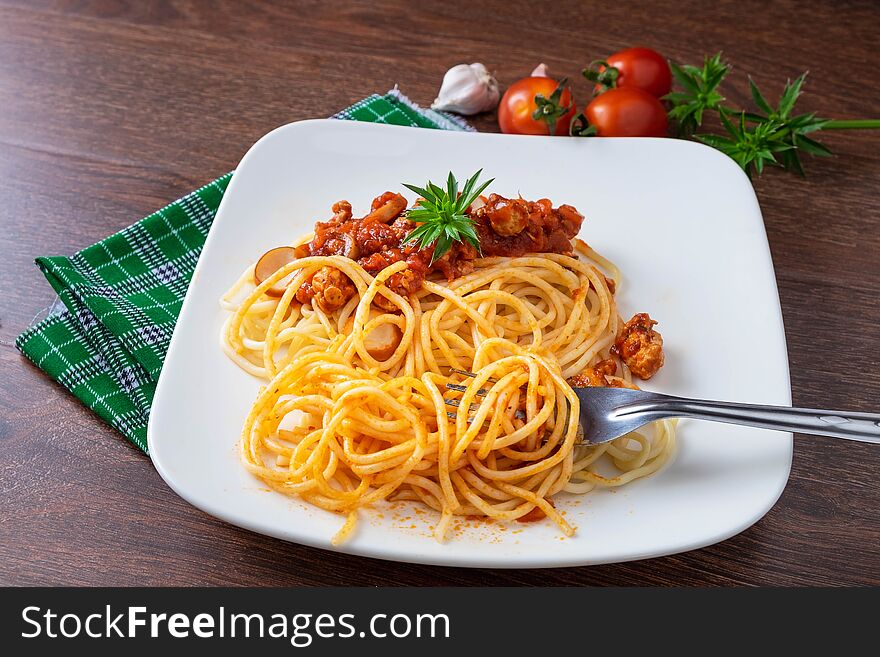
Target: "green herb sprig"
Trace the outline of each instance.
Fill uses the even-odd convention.
[[[718,110],[725,99],[718,91],[718,87],[730,71],[730,65],[721,60],[721,52],[711,57],[705,56],[703,68],[690,65],[678,65],[670,61],[671,71],[676,82],[682,87],[682,91],[671,92],[663,97],[673,105],[668,113],[670,118],[676,120],[680,136],[690,136],[701,126],[704,113]]]
[[[482,172],[482,168],[468,179],[460,193],[458,182],[451,171],[448,176],[445,190],[429,181],[424,188],[404,183],[406,188],[416,193],[421,197],[414,208],[407,211],[406,216],[419,225],[407,235],[404,244],[417,243],[423,249],[435,244],[431,264],[448,252],[454,242],[467,242],[480,251],[480,244],[473,222],[466,212],[469,207],[494,179],[489,180],[477,185],[477,180]]]
[[[731,116],[724,107],[718,109],[722,124],[730,136],[720,136],[712,134],[696,135],[697,139],[725,153],[737,162],[750,175],[753,168],[760,175],[766,164],[781,165],[780,161],[776,159],[776,154],[790,152],[794,147],[784,139],[787,134],[779,124],[771,120],[764,121],[751,126],[747,122],[747,112],[740,112],[738,116]]]
[[[677,122],[680,136],[690,136],[722,151],[735,160],[748,175],[761,174],[766,166],[776,166],[803,176],[805,171],[799,154],[804,153],[816,156],[827,156],[832,154],[828,148],[808,135],[824,130],[841,129],[880,129],[880,120],[833,120],[817,117],[815,113],[794,114],[795,105],[802,93],[806,73],[786,83],[776,107],[772,107],[751,77],[749,83],[752,100],[758,111],[735,110],[724,104],[725,99],[717,89],[732,68],[722,59],[720,53],[705,58],[703,67],[670,64],[673,75],[681,90],[669,93],[663,98],[670,104],[669,117]],[[707,113],[716,113],[726,134],[697,134]]]
[[[771,107],[753,80],[749,77],[749,85],[753,101],[763,114],[745,112],[746,119],[758,125],[774,124],[777,138],[791,147],[782,151],[780,165],[785,169],[803,176],[804,172],[798,151],[817,156],[831,156],[831,151],[822,144],[804,135],[824,129],[830,124],[830,120],[816,117],[815,113],[792,115],[795,104],[799,97],[806,77],[805,72],[793,82],[788,80],[776,108]]]

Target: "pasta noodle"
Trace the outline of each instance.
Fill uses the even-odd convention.
[[[473,271],[451,281],[427,278],[419,291],[404,298],[385,284],[408,265],[400,260],[372,276],[354,260],[339,255],[300,257],[286,264],[254,288],[253,267],[246,271],[220,302],[231,313],[220,336],[223,349],[242,369],[266,381],[243,425],[240,447],[243,466],[274,489],[347,517],[334,542],[345,540],[355,528],[358,510],[382,500],[415,500],[437,511],[436,539],[443,540],[455,515],[484,516],[502,521],[552,519],[567,536],[576,531],[554,507],[553,496],[562,492],[583,494],[595,488],[619,486],[658,470],[674,451],[674,424],[668,420],[598,447],[577,444],[579,401],[567,379],[609,358],[617,364],[616,384],[632,385],[630,371],[612,348],[622,325],[613,291],[620,281],[616,267],[578,240],[575,255],[546,253],[475,259]],[[357,291],[340,309],[325,313],[317,304],[296,302],[296,291],[322,267],[335,267],[351,280]],[[390,355],[378,360],[368,347],[371,334],[378,331],[400,338]],[[286,289],[280,298],[266,292],[286,280]],[[469,378],[453,370],[466,370],[476,374]]]

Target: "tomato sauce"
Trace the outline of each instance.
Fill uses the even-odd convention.
[[[493,193],[486,199],[481,198],[482,206],[468,209],[468,216],[473,220],[480,244],[480,252],[469,244],[455,242],[448,252],[431,264],[433,246],[422,249],[416,244],[405,244],[406,238],[417,225],[405,217],[406,201],[402,195],[387,191],[373,201],[370,213],[362,218],[353,218],[350,203],[341,200],[331,207],[334,214],[330,220],[316,223],[313,240],[296,249],[296,257],[341,255],[356,261],[367,271],[374,274],[399,261],[406,261],[407,268],[389,278],[386,285],[397,294],[407,296],[420,289],[425,278],[436,270],[450,280],[471,272],[475,258],[482,256],[520,256],[526,253],[555,253],[570,254],[572,250],[571,240],[579,230],[584,217],[568,204],[554,209],[548,198],[533,202],[519,198],[509,199]],[[353,286],[335,282],[331,272],[319,272],[314,276],[320,279],[321,287],[306,281],[296,295],[302,303],[315,299],[325,312],[339,307],[354,293]],[[376,297],[377,305],[388,305],[384,298]]]

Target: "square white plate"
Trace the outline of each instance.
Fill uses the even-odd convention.
[[[678,453],[666,469],[615,491],[601,491],[561,502],[568,520],[578,528],[575,538],[564,538],[550,521],[525,525],[461,521],[443,545],[430,536],[435,516],[409,505],[386,505],[365,513],[352,541],[333,549],[329,541],[343,518],[266,489],[240,465],[236,448],[241,426],[261,383],[226,359],[217,340],[224,317],[217,300],[246,267],[270,247],[287,243],[329,216],[330,204],[342,198],[350,200],[356,212],[366,212],[371,198],[386,190],[404,191],[399,183],[441,179],[452,169],[461,180],[480,168],[495,181],[489,191],[572,204],[586,216],[581,237],[623,269],[624,283],[618,298],[623,315],[646,310],[659,320],[668,356],[664,369],[644,387],[672,394],[756,403],[791,404],[787,352],[773,268],[759,206],[749,180],[727,156],[694,142],[668,139],[597,139],[545,138],[449,132],[331,120],[314,120],[286,125],[264,136],[243,158],[222,202],[187,294],[155,395],[147,439],[154,464],[167,483],[191,504],[232,524],[293,542],[392,560],[479,567],[547,567],[605,563],[657,556],[698,548],[727,538],[752,525],[772,507],[787,482],[792,453],[792,435],[689,420],[680,424]]]

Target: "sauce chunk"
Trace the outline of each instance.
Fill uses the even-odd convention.
[[[553,253],[570,254],[573,249],[571,241],[579,230],[584,217],[572,206],[564,205],[554,209],[548,198],[533,202],[521,198],[509,199],[496,194],[480,199],[480,206],[469,209],[468,214],[474,223],[481,247],[480,252],[469,244],[456,242],[448,252],[432,263],[433,246],[423,249],[416,244],[404,244],[406,238],[418,225],[405,216],[406,200],[402,195],[388,191],[373,200],[369,214],[361,218],[353,218],[351,204],[343,199],[332,206],[333,215],[328,221],[316,223],[313,240],[296,248],[296,257],[340,255],[356,261],[369,273],[374,274],[399,261],[405,261],[408,268],[391,276],[386,283],[389,289],[405,298],[416,292],[430,273],[437,271],[450,280],[473,271],[473,260],[482,256],[520,256],[527,253]],[[334,268],[325,266],[297,290],[296,299],[302,303],[313,302],[325,312],[332,312],[346,303],[357,290],[343,274]],[[393,304],[378,295],[375,304],[387,310],[393,310]]]

